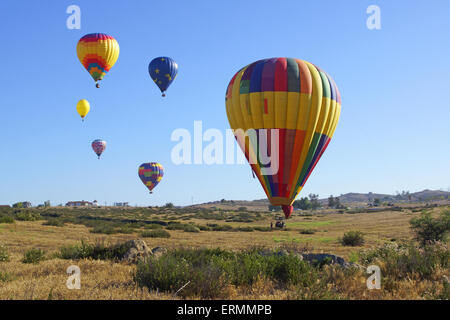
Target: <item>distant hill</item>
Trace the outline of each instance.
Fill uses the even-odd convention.
[[[430,190],[426,189],[415,193],[403,192],[395,195],[375,193],[348,193],[338,196],[334,196],[339,198],[341,203],[352,204],[366,204],[375,200],[376,199],[383,201],[408,203],[409,202],[441,200],[450,200],[450,192],[438,190]],[[270,202],[266,199],[262,199],[250,201],[244,200],[227,200],[223,199],[221,200],[189,206],[192,207],[217,208],[235,210],[240,207],[246,207],[251,210],[266,210]],[[328,196],[327,198],[318,199],[322,204],[326,204],[328,201]]]
[[[374,193],[349,193],[339,196],[339,198],[342,203],[348,203],[363,202],[367,203],[372,201],[375,199],[379,199],[383,201],[390,201],[394,202],[398,201],[405,202],[430,201],[434,200],[449,199],[450,197],[450,192],[443,191],[437,190],[429,190],[427,189],[422,191],[413,193],[405,192],[399,193],[395,195],[384,194]],[[321,201],[327,201],[327,199],[321,199]]]

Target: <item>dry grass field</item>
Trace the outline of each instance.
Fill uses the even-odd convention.
[[[296,246],[315,253],[329,253],[339,255],[351,261],[360,250],[373,248],[389,243],[412,240],[414,235],[410,227],[409,220],[420,215],[421,211],[404,208],[402,211],[394,211],[355,213],[323,213],[302,216],[298,214],[288,221],[286,230],[279,229],[260,231],[235,231],[239,228],[248,227],[270,227],[270,222],[275,220],[275,213],[260,214],[247,222],[241,222],[199,218],[196,213],[169,211],[163,213],[155,211],[142,213],[133,208],[131,214],[125,209],[121,209],[120,214],[108,212],[104,209],[84,209],[80,210],[95,216],[129,218],[134,218],[140,221],[177,221],[206,227],[213,224],[230,225],[236,230],[230,231],[211,231],[189,232],[181,230],[167,230],[170,234],[170,238],[142,238],[141,233],[146,226],[135,226],[126,233],[105,234],[92,232],[92,228],[82,224],[67,222],[62,226],[44,225],[45,220],[27,221],[14,221],[14,223],[0,223],[0,245],[7,249],[9,260],[0,262],[0,299],[176,299],[173,293],[141,288],[133,281],[136,265],[121,261],[81,259],[76,261],[57,258],[55,255],[62,246],[79,244],[81,240],[93,243],[100,242],[113,244],[133,239],[144,239],[149,247],[163,247],[168,249],[185,248],[218,248],[236,251],[248,249],[256,246],[271,248],[283,246]],[[400,281],[394,290],[367,290],[365,283],[366,277],[363,271],[348,274],[333,267],[323,271],[331,280],[330,284],[343,298],[356,299],[425,299],[428,291],[444,291],[441,278],[450,276],[449,270],[439,270],[436,275],[436,281],[423,281],[411,277]],[[228,287],[221,298],[232,299],[299,299],[298,289],[289,287],[279,288],[273,282],[261,280],[251,287]],[[72,264],[81,267],[81,290],[69,290],[66,286],[67,275],[65,270]],[[343,246],[339,240],[346,231],[362,231],[365,241],[363,245],[355,247]],[[44,249],[46,259],[36,264],[29,264],[21,262],[25,253],[32,248]],[[442,206],[429,209],[433,216],[437,216],[449,207]],[[301,291],[300,298],[316,298],[313,293]],[[69,216],[73,210],[61,208],[55,210]],[[302,230],[313,230],[308,234],[301,234]]]

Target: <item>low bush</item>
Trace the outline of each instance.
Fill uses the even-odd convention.
[[[429,242],[436,241],[445,241],[448,233],[450,229],[450,209],[442,213],[440,217],[436,218],[432,218],[430,212],[423,212],[420,217],[410,220],[411,227],[415,233],[416,239],[423,245]]]
[[[12,217],[8,216],[0,216],[0,224],[2,223],[6,223],[10,224],[14,223],[14,219]]]
[[[314,229],[303,229],[298,233],[303,234],[313,234],[317,231]]]
[[[163,227],[159,224],[148,224],[144,226],[144,229],[160,229]]]
[[[347,246],[360,246],[364,244],[364,240],[363,233],[359,231],[350,231],[345,233],[344,234],[344,235],[340,241],[342,245]]]
[[[233,229],[234,228],[230,225],[225,225],[211,224],[207,224],[207,226],[211,228],[211,231],[232,231]]]
[[[141,237],[160,238],[170,238],[170,233],[165,230],[161,229],[157,229],[149,231],[144,231],[140,233]]]
[[[15,218],[15,220],[24,221],[34,221],[41,220],[42,218],[40,214],[35,212],[17,210],[14,214]]]
[[[46,221],[43,223],[43,225],[48,226],[54,226],[61,227],[65,226],[65,223],[63,221],[55,219],[51,219]]]
[[[28,264],[32,263],[33,264],[37,264],[40,262],[45,260],[45,253],[43,250],[35,248],[29,249],[31,250],[26,251],[22,260],[23,263],[27,263]]]
[[[254,228],[252,227],[240,227],[236,229],[236,231],[245,232],[253,232],[254,230]]]
[[[412,243],[399,243],[391,242],[384,245],[384,246],[359,252],[359,262],[365,265],[380,263],[381,269],[381,273],[385,276],[395,280],[411,278],[418,276],[422,279],[432,279],[438,269],[447,270],[450,266],[450,253],[446,244],[438,242],[426,245],[422,248],[418,247]]]
[[[135,229],[129,226],[125,226],[127,225],[123,226],[122,226],[115,230],[118,233],[127,234],[131,234],[135,232]]]
[[[177,222],[173,222],[175,223],[169,223],[169,224],[166,228],[166,229],[171,230],[182,230],[186,232],[192,232],[196,233],[200,232],[200,229],[196,226],[192,224],[185,224]]]
[[[108,234],[106,235],[117,233],[117,232],[114,227],[107,225],[96,225],[98,226],[94,226],[94,228],[89,232],[93,233],[102,234]]]
[[[6,246],[2,245],[0,245],[0,262],[5,262],[9,261],[9,254],[7,249]]]
[[[199,233],[200,231],[200,229],[196,226],[192,224],[189,224],[185,225],[185,226],[183,230],[186,232]]]
[[[281,287],[301,284],[306,286],[316,281],[315,270],[310,265],[294,255],[278,255],[274,253],[264,253],[257,249],[253,249],[237,253],[216,248],[218,249],[175,249],[158,258],[151,258],[138,264],[134,279],[139,286],[144,286],[152,290],[158,289],[164,291],[175,292],[186,285],[178,294],[184,297],[191,296],[205,298],[218,298],[225,292],[225,288],[230,285],[242,286],[251,286],[260,279],[265,279],[273,281]]]
[[[11,274],[5,271],[0,271],[0,282],[8,282],[12,280],[13,278]]]
[[[269,227],[262,227],[258,226],[253,228],[255,229],[253,230],[263,232],[269,232],[273,230]]]
[[[99,241],[93,244],[83,241],[78,245],[65,246],[61,247],[57,257],[63,259],[77,260],[82,259],[107,260],[120,260],[130,248],[127,243],[122,243],[110,244],[103,242]]]

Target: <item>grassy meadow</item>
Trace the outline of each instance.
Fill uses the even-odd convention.
[[[162,207],[146,208],[61,208],[57,207],[24,209],[0,208],[0,299],[190,299],[213,298],[232,299],[449,299],[448,247],[444,242],[426,249],[419,248],[409,221],[427,211],[434,217],[449,209],[448,205],[429,207],[424,204],[376,212],[343,210],[319,210],[315,212],[294,213],[284,229],[269,228],[279,213],[258,210],[191,207],[185,208]],[[87,254],[77,258],[61,254],[63,247],[77,252],[83,250],[81,242],[105,249],[132,239],[143,239],[150,248],[163,247],[169,251],[164,255],[137,265],[111,258],[93,258]],[[334,265],[310,264],[297,258],[299,253],[326,253],[335,254],[364,267],[345,269]],[[374,263],[381,266],[382,290],[367,290],[365,267]],[[72,264],[81,268],[81,290],[69,290],[66,286],[66,270]],[[348,231],[361,231],[364,242],[356,246],[343,245],[341,240]],[[288,254],[278,258],[258,254],[263,250],[284,250]],[[176,292],[188,281],[186,288]]]

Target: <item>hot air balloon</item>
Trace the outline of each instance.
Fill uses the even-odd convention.
[[[105,75],[117,61],[119,54],[119,43],[112,37],[102,33],[92,33],[84,36],[80,39],[77,45],[77,55],[79,60],[96,82],[96,87],[99,88],[98,81],[102,80]]]
[[[98,157],[99,160],[100,158],[100,157],[103,152],[106,148],[106,141],[105,141],[101,139],[97,139],[92,142],[92,148],[97,155]]]
[[[154,162],[150,162],[152,163],[144,163],[139,166],[139,168],[138,173],[141,180],[144,184],[149,190],[151,194],[153,192],[152,191],[161,180],[164,174],[164,170],[162,165],[158,163]]]
[[[78,102],[76,108],[78,112],[82,119],[82,121],[84,121],[84,117],[87,115],[90,110],[90,105],[88,101],[84,99],[83,99],[79,101]]]
[[[272,58],[257,61],[239,70],[230,81],[226,93],[226,112],[231,127],[239,144],[272,205],[281,205],[287,219],[293,211],[292,204],[327,147],[336,128],[341,109],[341,96],[333,79],[321,69],[306,61],[290,58]],[[270,165],[275,161],[274,169],[269,167],[266,155],[270,155]],[[241,133],[248,133],[247,138]]]
[[[150,63],[148,68],[150,76],[159,88],[162,93],[162,96],[165,97],[165,92],[171,84],[177,75],[178,67],[177,63],[172,59],[168,57],[160,57],[153,59]]]

